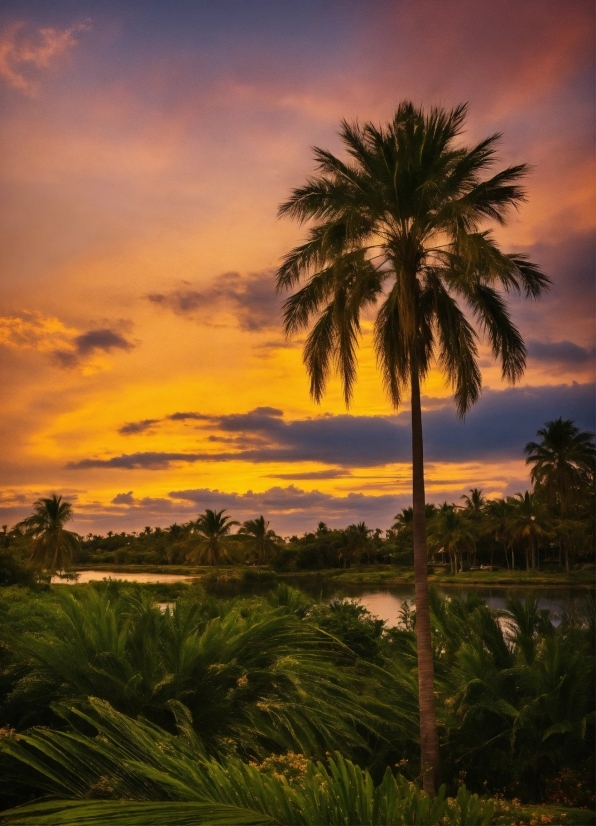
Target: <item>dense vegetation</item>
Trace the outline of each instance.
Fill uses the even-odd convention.
[[[417,780],[419,769],[416,669],[415,612],[405,609],[399,628],[388,628],[358,605],[344,601],[324,605],[282,584],[264,597],[221,601],[195,586],[162,611],[142,587],[111,582],[34,592],[17,586],[0,590],[0,705],[3,808],[46,794],[79,801],[95,824],[115,817],[112,800],[140,801],[119,822],[194,822],[202,806],[229,803],[221,772],[243,786],[232,803],[244,812],[225,822],[270,822],[292,823],[343,822],[317,819],[344,782],[363,786],[361,805],[394,812],[385,819],[346,821],[401,823],[396,812],[409,805],[421,807],[419,823],[433,823],[449,815],[453,822],[489,822],[497,814],[476,800],[478,820],[461,820],[461,812],[439,797],[432,815],[429,802],[405,782]],[[447,792],[455,796],[463,779],[470,792],[583,807],[593,805],[594,703],[594,604],[589,599],[569,607],[557,628],[533,600],[510,599],[503,617],[493,614],[480,598],[446,600],[432,594],[432,626],[442,755]],[[161,820],[147,805],[159,801],[194,802],[184,819],[175,807]],[[74,822],[71,808],[47,822]],[[400,772],[384,777],[388,765]]]

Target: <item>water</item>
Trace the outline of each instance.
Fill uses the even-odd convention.
[[[292,577],[283,579],[287,584],[299,588],[314,598],[320,598],[330,601],[336,599],[353,599],[365,607],[373,615],[385,621],[389,627],[398,625],[401,611],[406,600],[412,607],[414,603],[414,585],[383,586],[378,588],[369,586],[345,583],[338,584],[330,580]],[[503,587],[478,587],[453,585],[435,587],[441,596],[458,596],[465,598],[470,594],[479,594],[493,611],[503,610],[508,596],[512,594],[522,598],[539,596],[539,608],[548,610],[556,624],[567,602],[579,600],[585,595],[587,589],[551,588],[528,588],[523,586]],[[129,582],[154,583],[192,582],[193,577],[173,574],[158,574],[141,572],[127,573],[104,571],[81,571],[77,583],[81,584],[111,578]],[[275,583],[262,581],[247,582],[237,581],[209,584],[208,588],[211,593],[223,598],[267,593]],[[74,584],[74,582],[53,577],[52,582],[56,584]]]

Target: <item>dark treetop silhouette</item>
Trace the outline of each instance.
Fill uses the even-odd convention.
[[[528,171],[525,165],[511,166],[488,178],[481,177],[495,161],[496,133],[469,149],[455,143],[463,130],[467,107],[463,104],[450,111],[434,108],[427,112],[404,101],[386,126],[342,122],[340,135],[349,157],[345,162],[324,149],[314,148],[317,172],[280,207],[279,215],[312,222],[306,241],[286,255],[277,275],[278,290],[302,287],[285,301],[284,324],[288,336],[312,325],[303,352],[313,398],[320,402],[333,367],[340,373],[347,405],[351,400],[356,374],[361,312],[377,308],[374,330],[374,344],[380,371],[393,406],[397,408],[410,387],[412,425],[414,558],[422,771],[425,789],[434,794],[439,776],[439,749],[436,725],[428,588],[420,385],[435,361],[453,388],[457,412],[462,417],[480,396],[481,384],[476,331],[470,318],[487,338],[494,356],[501,361],[503,378],[514,383],[524,372],[526,351],[521,335],[511,319],[502,293],[516,292],[535,299],[548,287],[549,279],[523,255],[504,254],[482,224],[488,219],[504,224],[509,210],[526,198],[520,183]]]

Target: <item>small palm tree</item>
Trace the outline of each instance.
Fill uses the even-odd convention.
[[[278,290],[302,286],[285,302],[284,325],[287,334],[300,333],[312,324],[303,352],[313,398],[320,403],[333,367],[337,367],[342,380],[346,404],[350,403],[357,374],[357,348],[361,332],[361,314],[376,307],[374,338],[378,364],[392,404],[397,410],[408,388],[411,396],[414,560],[422,772],[425,789],[433,794],[438,785],[439,757],[427,569],[421,387],[433,364],[438,364],[453,388],[458,415],[463,416],[481,395],[481,374],[478,362],[477,334],[461,304],[470,309],[480,331],[486,334],[494,356],[501,361],[503,378],[514,383],[524,372],[526,350],[519,331],[512,322],[503,295],[513,291],[535,299],[548,287],[549,280],[522,255],[504,254],[483,224],[488,219],[504,225],[508,211],[525,199],[520,183],[527,171],[526,165],[511,166],[488,178],[484,177],[494,162],[497,134],[470,148],[455,144],[464,127],[467,107],[463,104],[450,111],[434,108],[428,113],[404,101],[388,125],[342,123],[340,135],[349,157],[347,161],[316,147],[315,156],[319,174],[297,189],[280,208],[280,214],[311,223],[307,240],[287,254],[277,274]]]
[[[34,513],[16,526],[26,531],[32,538],[31,553],[31,561],[34,566],[51,574],[65,570],[72,560],[73,555],[79,547],[79,538],[77,534],[65,529],[64,525],[73,519],[73,508],[71,503],[63,500],[61,496],[53,494],[48,498],[42,498],[33,503]]]
[[[218,512],[207,508],[205,513],[199,516],[194,525],[196,532],[201,538],[197,556],[198,560],[206,559],[208,565],[216,565],[217,571],[222,557],[227,558],[228,554],[223,540],[229,535],[232,527],[239,524],[228,516],[224,516],[225,509]]]
[[[261,515],[257,519],[244,521],[238,533],[250,537],[257,554],[259,564],[263,564],[268,552],[275,548],[277,536],[273,530],[269,528],[269,522]]]

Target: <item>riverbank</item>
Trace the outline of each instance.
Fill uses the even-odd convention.
[[[105,571],[106,575],[143,573],[191,577],[205,584],[215,581],[225,583],[253,581],[288,581],[295,583],[301,580],[309,583],[319,580],[331,583],[376,586],[388,586],[411,585],[414,581],[414,571],[385,565],[353,566],[348,569],[329,569],[309,571],[276,572],[267,567],[222,566],[217,573],[212,567],[203,566],[107,565],[90,565],[76,567],[78,571]],[[572,571],[568,574],[560,571],[522,571],[494,570],[490,571],[476,570],[453,574],[444,570],[429,569],[429,582],[443,586],[516,586],[545,588],[554,587],[595,587],[596,571],[592,568]]]

